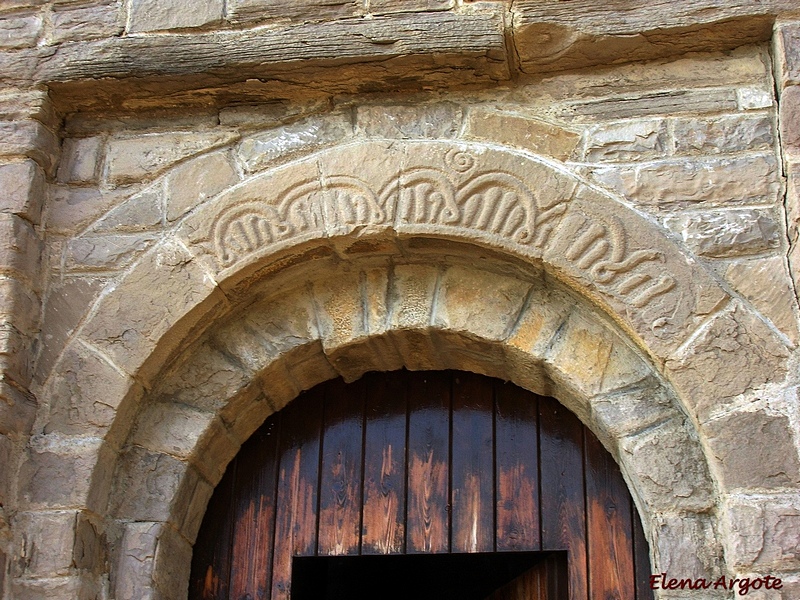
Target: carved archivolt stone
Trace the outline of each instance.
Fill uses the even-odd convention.
[[[432,142],[367,142],[333,149],[253,178],[221,195],[218,200],[184,224],[190,242],[221,278],[285,248],[314,239],[324,240],[352,234],[462,238],[546,263],[560,279],[588,288],[627,320],[660,354],[676,347],[698,322],[727,296],[667,238],[663,230],[646,217],[553,164],[533,156],[480,144]]]

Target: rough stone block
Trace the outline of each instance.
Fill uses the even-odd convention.
[[[625,468],[638,483],[639,496],[648,504],[651,511],[682,510],[704,511],[714,504],[714,493],[711,476],[699,442],[692,435],[690,425],[680,419],[675,418],[633,436],[625,438],[619,441],[621,461]]]
[[[195,448],[201,435],[208,429],[215,417],[214,413],[200,410],[183,404],[170,402],[153,402],[147,404],[139,414],[131,442],[153,452],[168,454],[183,460],[188,460]]]
[[[684,243],[698,255],[719,258],[739,256],[762,253],[780,246],[781,227],[770,210],[756,209],[735,209],[731,210],[706,211],[679,214],[665,219],[665,225],[682,236]]]
[[[580,134],[535,118],[530,118],[519,115],[473,108],[469,111],[465,135],[469,137],[489,140],[493,142],[515,146],[537,153],[563,160],[570,156],[580,140]]]
[[[0,121],[0,156],[20,156],[32,158],[43,168],[48,175],[52,174],[57,163],[60,150],[59,138],[49,129],[38,120],[30,119],[12,121]]]
[[[129,9],[127,29],[131,33],[164,30],[192,28],[216,24],[222,21],[225,4],[223,0],[207,0],[201,3],[193,4],[190,9],[182,0],[132,0],[129,4]]]
[[[326,99],[320,100],[310,99],[303,103],[291,103],[287,101],[274,101],[257,104],[247,104],[225,107],[219,111],[219,125],[241,128],[250,128],[257,127],[262,128],[275,127],[300,116],[325,110],[330,105]]]
[[[0,276],[0,322],[13,324],[15,328],[23,334],[33,337],[39,331],[40,301],[37,295],[29,289],[27,285],[14,278]]]
[[[164,200],[163,185],[159,182],[132,196],[107,212],[90,228],[93,233],[150,231],[156,229],[160,229],[164,221]]]
[[[647,365],[612,331],[596,322],[592,315],[576,310],[568,318],[552,342],[548,351],[546,360],[553,368],[551,372],[553,379],[561,384],[565,384],[572,393],[577,393],[584,399],[634,384],[643,380],[649,371]]]
[[[67,241],[66,248],[64,266],[68,271],[90,271],[94,270],[111,271],[119,271],[155,244],[158,238],[156,233],[137,233],[135,234],[115,234],[83,237]]]
[[[370,0],[369,5],[369,12],[372,14],[384,14],[402,12],[418,12],[440,10],[448,10],[455,5],[455,0]]]
[[[36,400],[31,394],[26,393],[9,383],[7,379],[0,379],[0,435],[7,436],[24,436],[30,433],[36,415],[37,407]]]
[[[656,381],[649,379],[643,385],[595,397],[590,400],[592,421],[598,424],[597,430],[604,432],[616,439],[628,436],[633,436],[647,428],[675,414],[676,409],[672,400],[661,385]]]
[[[165,182],[166,206],[166,219],[171,222],[181,217],[187,212],[237,182],[239,178],[226,152],[215,152],[190,161],[178,167],[168,175]]]
[[[364,105],[357,108],[357,125],[367,136],[404,139],[413,138],[452,138],[458,135],[461,127],[462,111],[460,106],[450,103],[438,103],[409,106],[395,105]]]
[[[57,434],[36,435],[31,438],[27,454],[20,468],[19,483],[22,501],[31,509],[38,508],[44,509],[80,506],[99,512],[103,510],[106,502],[116,454],[95,437],[65,436]]]
[[[725,517],[727,533],[727,555],[730,567],[741,570],[749,570],[753,567],[760,568],[777,567],[783,569],[797,569],[800,564],[800,506],[795,498],[774,498],[766,497],[762,499],[732,499],[728,501]]]
[[[44,307],[42,322],[42,331],[45,332],[44,339],[37,361],[35,380],[40,383],[44,381],[63,350],[70,336],[102,290],[105,283],[104,279],[82,278],[75,277],[51,282],[48,289],[47,302]]]
[[[52,30],[49,36],[49,42],[57,44],[72,41],[77,41],[111,37],[119,35],[124,27],[122,4],[119,0],[104,0],[86,5],[78,5],[54,6],[51,15]]]
[[[47,221],[47,227],[48,233],[66,234],[72,237],[77,235],[116,204],[121,203],[130,192],[124,189],[116,190],[102,190],[92,187],[77,187],[54,184],[50,186],[50,196],[48,200]]]
[[[192,545],[173,528],[169,527],[164,530],[158,541],[155,558],[155,570],[153,580],[154,587],[158,598],[168,599],[188,597],[188,587],[192,557]]]
[[[332,144],[352,135],[353,128],[349,116],[342,114],[329,114],[312,116],[293,124],[280,127],[270,131],[245,138],[238,147],[238,157],[249,172],[259,171],[269,166],[279,159],[320,148]]]
[[[779,74],[784,85],[796,85],[800,84],[800,22],[794,21],[778,23],[776,34],[777,48],[776,57],[779,68]]]
[[[181,160],[229,143],[236,137],[231,132],[214,132],[202,133],[182,132],[180,133],[159,133],[130,138],[115,138],[108,141],[105,163],[105,175],[108,182],[113,185],[136,183],[153,178]],[[183,4],[182,12],[189,12]]]
[[[3,190],[0,199],[0,212],[17,215],[37,226],[40,222],[41,212],[45,197],[45,184],[44,175],[40,166],[32,160],[28,159],[23,161],[0,165],[0,190]]]
[[[556,114],[562,119],[568,119],[580,122],[600,120],[611,120],[637,118],[654,115],[671,115],[689,113],[735,112],[738,107],[736,92],[732,89],[720,89],[708,90],[686,89],[684,90],[652,92],[636,94],[628,93],[607,98],[584,100],[564,103]]]
[[[786,373],[786,362],[789,352],[777,335],[754,314],[739,304],[734,304],[733,308],[716,315],[695,338],[692,343],[667,360],[665,371],[685,403],[692,410],[701,422],[705,422],[715,409],[722,408],[740,394],[758,389],[765,384],[781,382]]]
[[[198,480],[183,522],[180,529],[181,533],[192,543],[195,541],[205,515],[207,506],[210,499],[215,489],[200,477]]]
[[[157,363],[175,347],[198,321],[226,305],[227,301],[204,270],[200,268],[183,246],[172,240],[168,240],[146,253],[117,286],[116,293],[105,297],[101,302],[95,314],[85,326],[84,334],[88,340],[110,356],[114,362],[128,373],[146,379],[161,368]],[[168,342],[164,343],[163,336],[169,331],[173,332]],[[148,366],[143,369],[143,362],[149,357]],[[158,344],[159,352],[153,353]]]
[[[781,144],[787,153],[795,156],[800,154],[800,85],[792,85],[783,90],[780,103],[780,122]]]
[[[25,281],[32,282],[38,278],[41,248],[41,243],[31,224],[16,215],[0,213],[0,271],[14,275]]]
[[[76,600],[96,600],[102,597],[103,587],[97,580],[94,575],[88,574],[60,576],[55,578],[35,579],[14,579],[9,587],[16,598],[23,598],[27,600],[52,600],[56,598],[68,598]]]
[[[45,419],[44,433],[57,433],[67,435],[84,435],[100,437],[105,436],[115,417],[120,403],[126,395],[138,389],[132,379],[123,375],[102,356],[83,344],[73,343],[58,362],[56,371],[45,386],[45,396],[50,402],[50,412]]]
[[[754,116],[724,116],[706,119],[694,118],[681,118],[673,120],[673,134],[676,154],[707,154],[733,153],[746,151],[771,149],[774,143],[773,122],[768,116],[759,114]]]
[[[18,514],[13,524],[16,535],[16,552],[19,557],[25,557],[15,563],[15,576],[30,578],[40,577],[44,578],[68,575],[72,566],[77,516],[76,511],[48,511],[39,513],[27,512]]]
[[[305,21],[328,21],[358,16],[364,13],[364,0],[227,0],[227,15],[232,22],[263,21],[278,19],[301,19]]]
[[[154,596],[152,588],[153,572],[157,544],[160,536],[168,526],[159,522],[126,523],[115,566],[114,597],[135,600],[153,600]]]
[[[722,549],[719,541],[720,537],[715,529],[713,518],[707,514],[669,514],[657,516],[654,520],[654,536],[652,552],[655,556],[661,571],[678,574],[681,578],[688,577],[693,579],[700,578],[715,580],[723,574]]]
[[[9,506],[12,499],[10,496],[13,482],[11,478],[15,476],[16,470],[16,450],[13,442],[9,436],[0,432],[0,503],[4,506]],[[3,550],[0,546],[0,563],[2,563]],[[2,525],[2,516],[0,516],[0,528]],[[0,568],[6,565],[0,564]],[[0,573],[6,573],[3,569]],[[2,575],[0,575],[0,581],[2,581]]]
[[[773,90],[770,88],[744,87],[746,88],[737,88],[736,92],[739,109],[743,111],[752,110],[759,110],[772,107],[774,103],[773,94]]]
[[[9,50],[32,47],[36,45],[39,36],[42,28],[42,17],[38,14],[20,14],[16,15],[9,15],[0,19],[0,49],[5,50]]]
[[[23,386],[30,381],[33,364],[33,341],[30,336],[25,335],[8,323],[0,323],[0,369],[6,377]]]
[[[706,423],[703,429],[712,454],[716,457],[722,487],[728,491],[740,489],[767,489],[800,487],[800,460],[794,438],[794,429],[786,416],[769,414],[759,410],[732,413]]]
[[[69,138],[64,141],[62,148],[62,156],[58,171],[58,181],[62,183],[94,183],[97,179],[101,152],[104,140],[101,136],[85,138]]]
[[[611,167],[594,169],[591,175],[593,179],[619,192],[632,203],[664,209],[673,209],[696,206],[701,203],[705,205],[725,205],[742,203],[771,204],[778,202],[781,188],[779,164],[772,154],[756,155],[730,157],[686,159],[675,159],[645,164],[634,169]]]
[[[643,160],[664,157],[669,151],[669,139],[666,119],[630,121],[595,126],[589,129],[585,135],[584,159],[588,161],[626,161]]]
[[[785,257],[775,256],[770,258],[743,260],[731,263],[725,271],[725,279],[762,314],[766,317],[794,343],[798,343],[797,300],[792,285],[792,280],[788,271]]]

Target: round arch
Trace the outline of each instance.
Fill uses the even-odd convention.
[[[536,393],[555,396],[591,428],[620,464],[641,515],[659,569],[690,562],[681,572],[700,575],[725,570],[714,514],[721,485],[696,429],[712,405],[762,383],[747,375],[727,381],[706,380],[704,373],[724,369],[730,355],[705,351],[702,331],[732,322],[731,341],[768,369],[786,358],[785,348],[758,316],[736,300],[653,221],[545,159],[498,146],[447,142],[393,142],[345,144],[254,176],[211,199],[181,222],[170,237],[143,256],[96,306],[62,358],[61,373],[49,383],[49,431],[85,437],[80,453],[63,459],[81,482],[66,498],[46,498],[47,507],[78,506],[104,516],[116,596],[149,586],[172,598],[185,586],[192,542],[211,491],[241,443],[267,416],[313,385],[340,375],[351,381],[367,370],[459,369],[505,379]],[[73,428],[75,412],[97,427],[89,433]],[[82,367],[77,384],[64,366],[69,361]],[[48,452],[33,448],[33,463]],[[80,406],[70,392],[78,385]]]

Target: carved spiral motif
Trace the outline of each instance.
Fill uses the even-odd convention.
[[[467,152],[454,149],[450,149],[445,156],[445,164],[453,170],[459,173],[465,173],[472,169],[475,164],[475,160],[473,156]]]

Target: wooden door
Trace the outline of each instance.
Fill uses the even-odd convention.
[[[191,600],[287,600],[291,597],[292,566],[304,557],[451,555],[542,553],[538,564],[487,596],[493,600],[645,600],[651,598],[647,547],[638,517],[617,465],[589,430],[554,399],[540,397],[507,383],[465,372],[415,372],[371,373],[351,385],[333,380],[305,393],[265,423],[242,448],[214,492],[195,546],[190,585]],[[557,556],[565,556],[565,585],[558,585]],[[367,564],[356,557],[349,565]],[[464,562],[464,572],[477,571]]]

